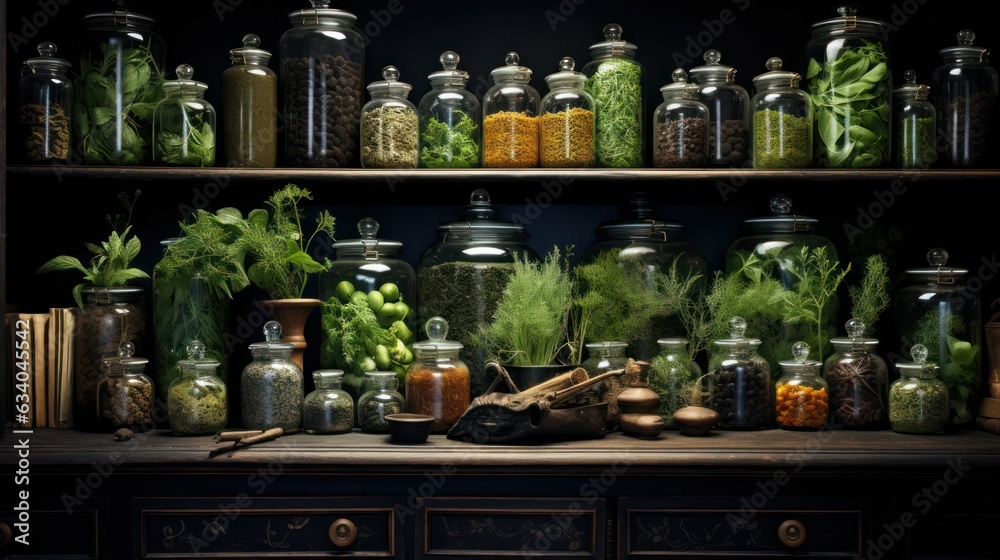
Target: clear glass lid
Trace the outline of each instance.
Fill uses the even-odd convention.
[[[850,34],[851,33],[873,33],[886,34],[888,28],[884,22],[878,20],[858,17],[856,7],[852,5],[841,5],[836,8],[838,16],[833,18],[814,23],[812,29],[813,36]]]
[[[989,63],[989,51],[985,48],[973,45],[976,35],[971,29],[963,29],[956,34],[958,45],[947,47],[940,50],[939,53],[945,60],[970,59],[974,59],[981,63]]]
[[[730,348],[740,347],[755,348],[759,347],[762,343],[761,339],[751,338],[745,338],[746,330],[748,325],[746,321],[743,317],[737,316],[729,320],[730,338],[717,340],[713,343],[719,346]]]
[[[436,316],[429,319],[425,324],[425,332],[428,338],[427,340],[415,343],[411,346],[418,357],[456,357],[463,346],[460,342],[453,340],[447,340],[448,328],[448,322],[441,317]]]
[[[772,57],[767,59],[765,66],[769,71],[758,75],[753,78],[754,87],[758,90],[764,90],[774,88],[798,88],[801,81],[801,75],[795,72],[783,70],[783,62],[781,58],[777,57]]]
[[[683,225],[676,222],[657,220],[646,194],[642,192],[637,192],[632,195],[630,203],[621,209],[622,219],[602,223],[596,228],[596,232],[601,238],[610,239],[646,239],[665,242],[679,240],[685,229]]]
[[[691,79],[700,84],[716,84],[723,83],[728,84],[735,83],[736,77],[736,69],[721,63],[722,56],[720,51],[716,49],[710,49],[704,53],[703,58],[706,64],[692,68],[690,72]]]
[[[822,367],[822,362],[807,359],[812,348],[806,343],[801,341],[794,344],[792,350],[793,359],[790,361],[779,361],[779,364],[786,373],[799,374],[814,374],[819,373]]]
[[[630,58],[634,58],[637,50],[637,46],[622,39],[623,31],[622,26],[616,23],[609,23],[603,29],[603,33],[606,40],[590,45],[589,50],[592,59],[603,58],[613,56],[624,56]]]
[[[134,344],[130,342],[125,342],[117,349],[117,356],[105,358],[104,361],[105,371],[109,374],[143,373],[145,367],[148,363],[148,358],[134,357],[135,348]]]
[[[383,68],[382,74],[383,80],[375,81],[371,83],[367,86],[367,90],[372,97],[389,96],[402,99],[406,99],[412,89],[411,85],[404,82],[398,81],[400,74],[398,70],[395,66],[390,65]]]
[[[63,59],[54,56],[57,51],[57,47],[55,43],[50,41],[41,42],[37,47],[38,57],[27,58],[24,63],[30,72],[36,72],[40,70],[46,70],[56,72],[65,72],[71,67],[71,63]]]
[[[310,0],[311,8],[298,10],[289,14],[288,16],[292,24],[297,27],[306,26],[318,26],[322,25],[337,26],[353,26],[357,19],[356,15],[350,12],[343,10],[329,8],[330,0]]]
[[[203,96],[208,87],[205,83],[193,80],[194,70],[192,66],[186,63],[177,66],[176,71],[177,79],[164,81],[162,85],[165,93],[170,94]]]
[[[961,268],[947,267],[946,265],[949,258],[949,254],[944,248],[932,248],[926,255],[930,267],[922,268],[912,268],[905,271],[910,278],[915,281],[946,285],[955,283],[956,278],[968,274],[968,269]]]
[[[187,355],[186,359],[178,361],[178,367],[183,371],[187,372],[210,373],[215,372],[221,362],[215,360],[205,359],[207,347],[202,341],[196,339],[190,342],[186,347]]]
[[[526,227],[522,224],[511,222],[499,221],[496,208],[491,202],[489,194],[485,189],[475,189],[470,196],[470,202],[465,211],[465,221],[451,222],[440,225],[438,230],[442,235],[453,234],[464,234],[474,237],[478,235],[488,236],[493,235],[520,235],[526,233]]]
[[[929,353],[927,348],[922,344],[917,344],[911,347],[910,352],[913,362],[897,362],[896,366],[901,376],[916,377],[932,377],[936,375],[938,368],[937,364],[930,362],[926,362]]]
[[[357,227],[360,238],[336,242],[332,244],[337,257],[352,256],[364,256],[366,260],[375,260],[381,257],[395,257],[398,253],[402,246],[402,242],[377,238],[377,234],[380,228],[379,222],[371,217],[366,217],[358,222]]]
[[[109,12],[98,12],[84,15],[84,19],[89,22],[94,23],[111,23],[116,26],[127,28],[132,27],[149,27],[155,23],[154,19],[146,15],[129,10],[125,5],[127,0],[112,0],[112,3],[117,5]]]
[[[582,88],[587,78],[585,74],[575,70],[575,62],[573,58],[569,57],[565,57],[560,60],[559,65],[560,70],[545,77],[546,83],[550,89],[563,88]]]
[[[695,84],[688,82],[688,73],[681,68],[676,68],[671,75],[673,82],[663,86],[659,89],[665,101],[681,98],[688,99],[697,99],[700,88]]]
[[[280,359],[290,357],[291,353],[294,348],[293,343],[284,343],[280,342],[282,331],[281,325],[276,321],[267,321],[263,328],[265,336],[265,342],[251,343],[249,348],[254,359]]]
[[[266,66],[272,56],[270,52],[259,48],[261,41],[257,35],[253,34],[248,34],[243,37],[242,43],[243,47],[230,49],[230,58],[233,65],[257,65]]]
[[[461,57],[455,51],[445,51],[440,55],[439,60],[443,70],[436,71],[429,74],[428,78],[432,86],[438,87],[450,85],[453,86],[465,87],[469,79],[469,75],[466,71],[457,69]]]
[[[792,202],[788,195],[780,194],[773,197],[770,202],[770,208],[774,215],[770,216],[751,218],[744,221],[745,225],[753,232],[757,233],[764,232],[812,232],[819,220],[811,217],[791,214]]]
[[[530,81],[532,70],[525,66],[520,65],[520,58],[517,52],[511,51],[505,57],[505,65],[495,68],[491,72],[491,77],[494,83],[512,82],[519,83],[527,83]]]
[[[897,100],[908,100],[925,101],[928,97],[931,89],[930,85],[916,84],[916,74],[914,70],[910,69],[905,71],[904,76],[905,83],[892,91]]]
[[[839,337],[831,338],[831,343],[841,351],[847,350],[860,351],[872,351],[879,341],[877,338],[868,338],[864,337],[865,330],[867,326],[860,318],[853,318],[847,321],[846,326],[847,337]]]

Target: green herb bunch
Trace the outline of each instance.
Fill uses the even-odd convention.
[[[888,267],[884,258],[876,254],[868,257],[865,261],[865,268],[863,277],[860,285],[848,287],[848,292],[852,303],[851,316],[862,320],[866,326],[866,336],[873,336],[875,332],[875,326],[882,313],[888,308],[891,302],[888,289],[890,281]]]
[[[453,127],[446,123],[433,118],[426,121],[420,137],[421,146],[420,165],[427,168],[467,168],[476,167],[479,162],[479,152],[477,140],[479,134],[478,127],[473,119],[461,111],[455,111],[454,116],[458,121]]]
[[[981,360],[980,345],[972,343],[961,318],[958,314],[947,312],[942,316],[938,309],[932,309],[924,314],[913,328],[903,333],[903,339],[913,344],[919,343],[926,346],[928,353],[926,361],[937,363],[940,368],[940,377],[948,388],[950,400],[951,420],[952,424],[962,424],[971,422],[976,418],[972,400],[979,392],[981,383],[980,370]]]
[[[183,123],[183,135],[165,130],[158,131],[156,137],[157,160],[165,164],[185,166],[204,167],[214,166],[216,154],[216,138],[211,123],[206,120],[203,113],[192,113],[182,106],[172,109],[179,113],[179,117]]]
[[[364,393],[365,373],[379,369],[396,371],[400,381],[404,381],[406,368],[413,360],[412,350],[406,344],[413,335],[401,320],[386,326],[369,306],[363,292],[355,292],[361,295],[344,302],[333,296],[323,304],[321,326],[325,334],[321,353],[324,357],[333,356],[338,365],[342,364],[345,374],[343,382],[345,388],[357,398]],[[389,364],[378,364],[383,355]]]

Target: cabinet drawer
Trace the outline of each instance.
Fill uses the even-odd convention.
[[[403,545],[402,536],[396,529],[393,508],[398,502],[391,498],[288,498],[274,499],[221,497],[180,499],[140,498],[135,500],[136,529],[140,537],[136,542],[136,558],[241,557],[251,556],[255,558],[279,557],[284,559],[338,556],[357,558],[393,558]]]
[[[606,513],[604,500],[492,498],[456,498],[452,499],[428,499],[417,512],[416,559],[514,557],[604,558]]]
[[[3,537],[0,541],[0,558],[59,558],[100,560],[108,557],[106,536],[108,525],[108,502],[106,497],[91,497],[82,505],[69,510],[60,500],[53,498],[31,498],[29,502],[28,520],[28,546],[12,539],[24,533],[14,525],[22,522],[23,518],[18,511],[8,510],[0,511],[0,531]]]

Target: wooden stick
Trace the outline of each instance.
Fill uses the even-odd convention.
[[[579,367],[572,370],[549,379],[532,387],[526,389],[516,394],[516,399],[524,401],[540,400],[544,395],[566,389],[572,387],[590,378],[585,369]]]
[[[256,435],[242,439],[234,443],[234,446],[240,444],[248,445],[275,439],[283,434],[283,428],[277,427],[268,430],[258,435]]]
[[[232,441],[239,441],[245,438],[247,438],[260,435],[264,433],[262,430],[247,430],[243,431],[239,431],[221,432],[213,438],[216,443]]]

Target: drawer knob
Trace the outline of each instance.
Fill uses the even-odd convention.
[[[806,536],[806,530],[803,524],[796,520],[786,520],[778,527],[778,536],[780,541],[786,546],[790,548],[796,548],[804,544]]]
[[[342,518],[336,520],[330,525],[328,533],[331,541],[335,546],[342,547],[347,547],[354,543],[358,534],[357,526],[348,519]]]
[[[0,522],[0,548],[4,548],[12,542],[13,533],[11,527],[8,523],[4,522]]]

